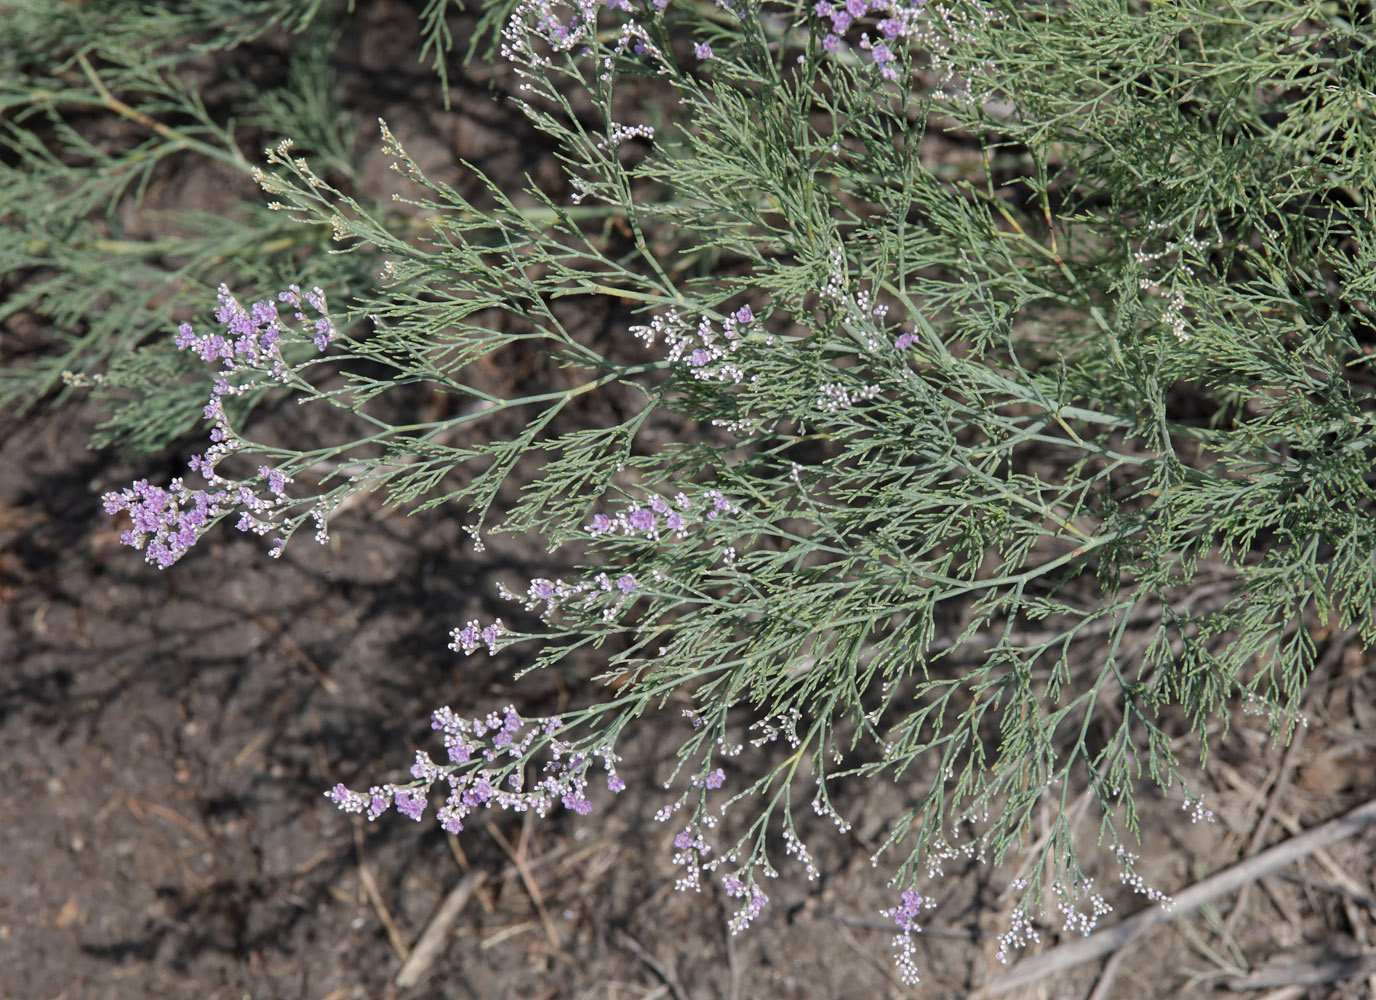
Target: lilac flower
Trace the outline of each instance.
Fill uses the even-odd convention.
[[[915,921],[924,907],[930,905],[930,900],[923,897],[915,890],[909,889],[902,892],[900,905],[886,912],[895,922],[898,927],[904,930],[912,929]]]
[[[415,760],[410,770],[412,777],[422,781],[434,781],[440,774],[439,768],[425,751],[417,750]]]
[[[269,492],[276,496],[281,497],[285,492],[285,485],[292,480],[278,470],[262,465],[259,469],[259,476],[266,480]]]
[[[760,914],[768,902],[768,898],[758,886],[744,882],[737,876],[731,875],[723,878],[723,886],[730,898],[744,899],[742,907],[733,915],[728,926],[733,935],[745,930]]]
[[[324,352],[337,334],[328,317],[322,317],[315,322],[315,335],[312,340],[318,351]]]
[[[754,320],[754,315],[749,305],[743,305],[735,314],[735,318],[739,324],[748,324]]]
[[[901,352],[910,349],[915,342],[915,336],[909,332],[905,332],[895,339],[894,346],[896,350]]]
[[[366,806],[367,801],[365,797],[348,789],[345,785],[339,783],[326,792],[326,796],[342,811],[349,813],[362,813]]]
[[[478,718],[462,718],[446,707],[432,712],[431,727],[443,732],[452,765],[438,766],[424,752],[418,752],[411,773],[417,784],[406,786],[386,785],[370,789],[366,796],[355,794],[340,784],[326,794],[342,809],[363,813],[373,820],[392,804],[406,816],[423,812],[432,785],[443,779],[449,786],[449,794],[436,816],[442,828],[454,834],[463,829],[465,817],[475,810],[496,808],[515,811],[532,811],[543,817],[557,802],[583,815],[593,808],[585,793],[590,765],[600,759],[610,775],[609,786],[615,792],[625,787],[613,770],[617,756],[606,746],[591,754],[570,751],[569,744],[553,739],[547,744],[553,759],[546,766],[547,776],[528,789],[519,767],[507,774],[505,782],[499,782],[500,772],[487,769],[504,758],[517,763],[525,762],[539,740],[554,736],[564,725],[558,718],[526,720],[511,706]],[[478,766],[472,770],[463,767],[476,762]]]
[[[900,980],[907,985],[916,985],[921,981],[916,963],[912,934],[920,930],[916,923],[917,918],[924,907],[929,907],[932,901],[919,895],[915,890],[909,889],[902,893],[900,906],[882,912],[894,920],[898,931],[893,941],[895,963],[899,973]]]
[[[694,48],[695,56],[700,60],[707,60],[712,58],[713,53],[710,44],[704,42],[702,43],[697,43]]]
[[[632,574],[625,574],[616,581],[616,585],[622,594],[629,595],[635,592],[638,588],[637,582]]]
[[[447,805],[439,811],[438,817],[441,827],[445,832],[457,836],[464,828],[462,821],[462,814],[452,807]]]
[[[570,792],[563,796],[561,801],[565,808],[580,815],[588,815],[592,810],[591,802],[580,794],[575,792]]]
[[[427,805],[426,797],[413,791],[397,791],[394,797],[394,805],[398,812],[416,821],[420,821]]]
[[[470,654],[476,649],[480,642],[480,632],[478,620],[472,620],[465,626],[451,631],[452,641],[448,647],[456,651],[460,649],[466,654]]]
[[[630,528],[636,531],[648,534],[654,530],[655,520],[653,513],[643,508],[634,508],[627,516],[627,523]]]
[[[723,786],[725,779],[724,769],[718,768],[707,774],[704,780],[705,787],[709,789],[719,789]]]

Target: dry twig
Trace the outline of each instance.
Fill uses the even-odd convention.
[[[485,825],[489,833],[511,860],[536,909],[547,937],[553,947],[557,950],[562,950],[562,942],[544,903],[542,894],[525,857],[523,850],[519,850],[506,839],[493,823],[489,822]]]
[[[616,934],[620,943],[658,975],[663,982],[677,1000],[688,1000],[674,971],[659,961],[630,935],[623,930],[618,930]]]
[[[394,985],[401,989],[409,988],[419,983],[445,946],[449,929],[460,914],[477,887],[486,878],[483,871],[473,871],[461,878],[446,896],[417,940],[413,949],[394,977]]]
[[[1261,850],[1281,802],[1290,785],[1308,731],[1307,727],[1300,727],[1293,737],[1284,754],[1264,810],[1255,827],[1245,856],[1254,856]],[[1332,670],[1353,638],[1357,636],[1359,628],[1354,626],[1339,635],[1332,636],[1323,655],[1316,664],[1306,684],[1306,699],[1322,690]],[[1243,886],[1239,895],[1238,904],[1224,921],[1224,928],[1226,935],[1233,936],[1238,921],[1244,918],[1250,885]]]
[[[249,617],[274,639],[279,643],[285,652],[304,666],[312,673],[323,688],[331,695],[339,695],[340,687],[312,657],[294,641],[280,622],[250,605],[246,601],[238,600],[234,602],[240,611]]]
[[[354,832],[359,879],[363,890],[384,928],[391,946],[399,961],[404,963],[409,957],[410,952],[393,918],[373,875],[364,858],[363,839],[361,829],[356,826]]]

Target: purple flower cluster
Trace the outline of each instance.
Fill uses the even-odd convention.
[[[703,859],[713,850],[700,829],[694,824],[680,831],[673,840],[674,853],[672,857],[673,863],[684,869],[684,874],[675,880],[675,890],[683,892],[700,891],[702,871],[711,865],[704,865]]]
[[[166,489],[152,485],[144,478],[119,492],[108,492],[102,497],[105,514],[113,516],[125,510],[130,516],[134,526],[120,534],[121,544],[145,551],[145,561],[162,569],[171,566],[194,545],[209,523],[222,513],[230,495],[224,490],[211,492],[187,489],[179,477],[173,480]]]
[[[888,911],[884,911],[884,915],[891,917],[899,928],[903,930],[911,930],[916,929],[915,922],[923,909],[930,906],[932,901],[922,896],[916,890],[910,889],[902,892],[900,905]]]
[[[658,494],[649,494],[643,503],[627,505],[613,515],[597,513],[584,528],[592,538],[617,535],[658,541],[667,535],[680,539],[687,538],[694,528],[740,509],[719,490],[706,490],[695,500],[680,490],[671,500]],[[548,622],[562,610],[590,611],[600,607],[602,620],[611,622],[642,593],[642,582],[632,573],[601,572],[573,583],[560,579],[535,578],[530,581],[524,594],[517,594],[499,582],[497,591],[503,599],[520,603],[526,611],[537,612]],[[490,653],[496,653],[499,637],[506,633],[499,618],[484,628],[476,619],[451,631],[450,649],[472,654],[480,645],[486,645]],[[734,559],[734,549],[728,549],[728,560]]]
[[[291,307],[297,331],[283,321],[276,303],[261,299],[246,310],[222,283],[217,294],[219,305],[214,316],[225,332],[198,336],[190,324],[180,325],[175,342],[178,349],[195,351],[205,362],[222,361],[222,371],[213,391],[211,403],[207,408],[207,419],[217,419],[210,409],[222,396],[240,394],[261,383],[258,375],[280,382],[289,381],[292,371],[281,355],[281,343],[309,339],[322,353],[335,338],[336,332],[329,317],[324,293],[318,287],[304,293],[294,284],[277,295],[278,301]],[[248,379],[231,386],[229,376],[248,372]],[[303,302],[320,315],[312,321],[303,311]]]
[[[923,909],[931,907],[933,900],[922,896],[916,890],[908,889],[901,894],[900,905],[882,913],[894,920],[898,930],[893,940],[895,963],[901,981],[907,985],[916,985],[921,981],[915,958],[915,947],[911,936],[921,930],[916,922]]]
[[[626,16],[612,46],[619,52],[629,51],[658,63],[661,73],[671,70],[665,53],[653,42],[650,31],[635,18],[635,9],[629,0],[524,0],[515,7],[503,35],[502,56],[511,62],[536,71],[552,64],[536,47],[560,53],[588,50],[596,36],[598,14],[603,8]],[[845,44],[843,37],[867,19],[873,19],[873,32],[861,31],[857,46],[868,53],[886,80],[898,78],[894,45],[900,40],[919,37],[922,29],[919,23],[926,0],[846,0],[838,4],[830,0],[817,0],[813,7],[823,33],[821,44],[824,51],[835,54]],[[699,61],[714,58],[711,44],[697,41],[692,50]],[[667,8],[670,0],[652,0],[653,14],[659,15]],[[740,16],[728,0],[717,0],[717,5]]]
[[[295,284],[277,296],[279,301],[292,307],[297,331],[283,320],[276,304],[261,299],[245,310],[222,284],[218,291],[219,306],[215,315],[223,331],[199,336],[189,324],[180,325],[174,342],[180,350],[193,350],[206,362],[222,362],[203,415],[214,424],[210,433],[211,447],[188,461],[188,471],[202,475],[212,490],[191,490],[179,476],[165,489],[140,479],[121,491],[103,495],[104,511],[111,516],[127,511],[134,526],[121,534],[121,543],[145,551],[145,561],[165,569],[186,553],[218,517],[238,507],[241,512],[236,528],[264,535],[275,528],[275,512],[288,501],[284,488],[292,479],[279,470],[260,465],[257,480],[262,492],[220,476],[216,470],[220,460],[244,447],[228,424],[223,405],[223,397],[239,395],[268,381],[287,382],[293,373],[281,353],[282,343],[308,339],[322,352],[336,335],[320,288],[303,294]],[[303,301],[320,315],[312,321],[303,311]],[[280,555],[282,541],[276,540],[270,554]]]
[[[747,372],[730,358],[743,344],[742,337],[756,321],[753,312],[747,304],[723,319],[719,331],[709,316],[703,316],[695,329],[674,309],[654,316],[648,324],[633,325],[629,331],[649,348],[662,338],[668,348],[667,360],[685,363],[693,377],[699,380],[729,384],[744,384],[747,380]],[[759,380],[756,375],[748,377],[751,382]]]
[[[483,717],[465,720],[446,707],[432,714],[432,728],[443,733],[449,764],[436,764],[425,751],[418,751],[410,772],[414,781],[406,785],[387,784],[372,787],[365,793],[352,791],[340,783],[324,794],[342,810],[375,819],[392,807],[412,820],[420,820],[428,803],[432,786],[442,781],[449,791],[436,816],[443,829],[455,835],[463,829],[465,819],[476,810],[495,808],[546,816],[556,804],[584,816],[593,809],[586,792],[593,765],[599,763],[607,775],[607,787],[616,794],[626,787],[616,770],[617,756],[606,746],[586,753],[554,737],[564,725],[558,718],[523,719],[511,706]],[[527,788],[524,765],[541,746],[549,750],[550,758],[544,766],[545,776]]]
[[[521,603],[525,610],[534,611],[540,607],[540,616],[548,622],[562,609],[577,608],[585,611],[602,603],[601,618],[605,621],[612,621],[641,591],[641,584],[632,573],[623,573],[614,579],[605,571],[587,579],[571,584],[561,579],[553,580],[538,578],[531,581],[524,596],[513,593],[504,584],[498,583],[498,593],[503,599]],[[456,642],[450,648],[457,649],[461,644],[464,652],[472,652],[478,643],[479,635],[474,631],[477,621],[471,623],[463,630],[454,630]],[[489,643],[489,652],[495,651],[495,647]]]
[[[477,619],[471,620],[463,627],[451,630],[452,641],[447,648],[456,651],[461,651],[469,655],[480,645],[486,645],[489,654],[495,654],[498,648],[498,638],[506,632],[501,620],[497,617],[492,624],[482,627]]]
[[[553,61],[543,52],[568,53],[580,50],[586,53],[597,35],[599,13],[603,8],[628,15],[612,45],[618,53],[630,52],[647,58],[663,72],[669,71],[668,59],[653,40],[652,33],[634,17],[636,9],[629,0],[523,0],[514,7],[502,34],[501,56],[516,66],[518,74],[529,78],[551,67]],[[668,0],[651,0],[655,13],[660,13],[668,4]],[[520,85],[523,90],[534,89],[530,83]]]
[[[724,513],[734,513],[739,509],[718,490],[708,490],[697,502],[680,491],[671,500],[653,493],[646,498],[645,506],[635,505],[624,508],[614,515],[598,513],[584,529],[594,538],[618,534],[658,541],[662,532],[672,533],[675,538],[684,539],[696,523],[715,520]]]
[[[872,38],[868,32],[861,32],[859,47],[869,52],[885,79],[897,79],[898,73],[890,43],[916,34],[918,30],[917,20],[926,0],[847,0],[838,7],[829,0],[815,0],[814,11],[825,27],[827,33],[823,37],[822,46],[825,51],[835,53],[841,48],[843,36],[866,16],[881,18],[877,22],[878,37]]]
[[[209,491],[188,489],[180,478],[174,479],[167,489],[151,485],[146,479],[137,480],[123,491],[106,493],[102,498],[105,513],[112,516],[124,511],[130,515],[134,527],[121,533],[120,543],[145,551],[145,561],[164,569],[172,565],[194,546],[213,520],[236,506],[242,510],[236,526],[239,530],[264,534],[272,528],[271,516],[278,506],[286,501],[284,490],[290,479],[278,471],[262,466],[258,475],[266,484],[268,496],[260,495],[243,483],[229,484],[216,475],[213,482],[225,483],[226,488]],[[191,466],[194,471],[200,468],[200,456],[193,456]]]
[[[721,879],[723,887],[729,897],[743,900],[742,906],[730,919],[728,925],[730,931],[733,935],[744,931],[761,913],[768,902],[768,896],[752,881],[743,881],[738,874],[728,874]]]

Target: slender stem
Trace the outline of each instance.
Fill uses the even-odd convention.
[[[119,115],[148,129],[178,147],[192,149],[246,171],[251,169],[250,164],[237,149],[226,150],[185,135],[130,106],[112,94],[90,63],[85,53],[80,53],[75,57],[86,77],[96,90],[105,106]]]

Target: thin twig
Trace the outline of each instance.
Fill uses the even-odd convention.
[[[1261,850],[1283,797],[1287,791],[1308,732],[1308,727],[1300,727],[1293,737],[1284,754],[1264,810],[1255,827],[1246,852],[1247,857],[1254,856]],[[1351,641],[1359,633],[1359,627],[1353,626],[1340,635],[1332,636],[1323,655],[1316,664],[1307,681],[1304,701],[1320,692],[1326,683],[1330,673]],[[1224,921],[1224,932],[1229,938],[1234,936],[1237,923],[1244,918],[1251,884],[1242,887],[1236,906]]]
[[[282,646],[289,655],[303,665],[312,673],[323,688],[331,695],[338,695],[340,691],[338,683],[328,675],[320,665],[294,641],[280,622],[255,608],[243,600],[235,600],[235,605],[243,613],[249,617]]]
[[[1371,895],[1349,885],[1336,882],[1321,881],[1298,872],[1282,872],[1277,876],[1282,880],[1319,891],[1333,894],[1351,900],[1366,909],[1376,913],[1376,896]]]
[[[364,858],[363,836],[360,829],[356,826],[354,832],[359,877],[362,888],[385,930],[390,944],[399,961],[405,963],[410,955],[410,951],[392,917],[374,877]]]
[[[1259,849],[1275,817],[1282,796],[1287,789],[1298,760],[1298,751],[1303,745],[1308,731],[1308,727],[1302,727],[1295,734],[1283,758],[1282,767],[1264,812],[1259,821],[1248,854],[1255,854]],[[1326,683],[1330,674],[1351,642],[1360,632],[1359,626],[1352,626],[1340,635],[1333,637],[1323,655],[1317,663],[1306,684],[1307,696],[1317,694]]]
[[[117,114],[150,130],[170,142],[184,145],[188,144],[186,139],[168,126],[135,109],[113,95],[93,68],[85,53],[77,53],[76,60],[84,74],[106,106]]]
[[[1356,899],[1368,898],[1362,888],[1339,862],[1335,860],[1327,849],[1314,851],[1313,858],[1327,873],[1335,886],[1341,887]],[[1217,766],[1218,771],[1235,789],[1246,790],[1251,788],[1237,772],[1223,761],[1218,761]],[[1291,814],[1279,809],[1276,814],[1276,819],[1293,837],[1303,832],[1302,824]],[[1280,872],[1278,878],[1304,881],[1298,873]]]
[[[483,871],[473,871],[459,879],[442,901],[416,943],[410,954],[394,977],[396,987],[406,989],[418,984],[445,947],[449,930],[478,886],[486,877]]]
[[[489,833],[509,857],[536,909],[547,938],[556,950],[562,950],[562,941],[544,904],[541,891],[522,852],[517,850],[501,833],[493,823],[488,822],[485,827]]]
[[[1272,962],[1245,975],[1225,981],[1226,988],[1236,991],[1250,991],[1268,988],[1296,986],[1312,987],[1330,983],[1351,981],[1376,970],[1376,952],[1367,952],[1362,954],[1338,957],[1323,961]]]
[[[661,963],[629,934],[623,930],[617,929],[616,934],[620,943],[645,964],[660,978],[677,1000],[688,1000],[676,975],[672,970]]]
[[[725,946],[728,962],[729,979],[728,1000],[740,1000],[740,990],[741,970],[736,947],[736,936],[729,927],[727,922],[723,921],[721,925],[725,940]]]
[[[163,139],[180,147],[195,149],[211,157],[230,164],[246,172],[251,166],[237,148],[222,149],[181,133],[122,101],[110,91],[83,52],[77,54],[76,61],[106,107],[116,114],[152,131]]]
[[[1092,992],[1087,1000],[1108,1000],[1119,968],[1127,952],[1125,948],[1120,948],[1112,954],[1106,963]]]
[[[982,989],[984,996],[1000,994],[1113,952],[1160,924],[1191,912],[1207,902],[1235,890],[1315,852],[1344,840],[1376,823],[1376,799],[1372,799],[1346,814],[1242,861],[1178,894],[1171,908],[1157,907],[1144,911],[1116,926],[1022,961]]]

